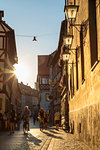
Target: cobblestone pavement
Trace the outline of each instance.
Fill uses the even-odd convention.
[[[76,139],[73,134],[67,133],[66,134],[63,130],[59,129],[59,131],[55,130],[55,128],[54,127],[50,128],[47,130],[40,131],[37,125],[33,125],[32,120],[31,121],[31,128],[28,134],[23,134],[22,128],[20,131],[16,131],[14,134],[9,136],[8,132],[0,132],[0,150],[90,150],[87,146],[87,145],[82,142],[81,142],[77,140]]]

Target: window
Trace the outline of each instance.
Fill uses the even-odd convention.
[[[72,69],[71,67],[70,74],[70,91],[71,99],[73,97],[72,92]]]
[[[44,78],[42,78],[42,84],[46,84],[46,79]]]
[[[40,84],[49,84],[49,82],[48,78],[40,78]]]
[[[48,84],[48,78],[42,78],[42,84]]]
[[[73,98],[74,94],[74,63],[72,63],[72,66],[70,70],[70,93],[71,91],[70,95],[71,93],[71,98]]]
[[[96,15],[96,0],[88,0],[89,4],[89,30],[90,42],[90,46],[91,60],[91,67],[93,67],[98,59],[97,43],[97,30]],[[91,13],[92,12],[94,13]]]
[[[74,96],[74,63],[72,63],[72,96]]]
[[[82,84],[84,80],[84,53],[83,40],[83,27],[81,25],[80,37],[80,41],[81,55],[81,66],[82,80]]]
[[[78,82],[78,60],[77,49],[76,52],[76,89],[78,90],[79,87]]]

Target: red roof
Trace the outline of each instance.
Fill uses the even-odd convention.
[[[49,70],[48,61],[50,56],[48,55],[38,55],[38,75],[41,76],[48,76],[49,74]]]

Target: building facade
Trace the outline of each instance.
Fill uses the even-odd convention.
[[[31,88],[30,86],[26,85],[21,82],[20,84],[19,82],[19,85],[21,93],[21,99],[22,103],[21,108],[22,112],[25,108],[25,106],[28,106],[31,112],[31,115],[33,115],[37,116],[38,115],[39,107],[39,92],[35,89]]]
[[[50,101],[48,97],[50,95],[50,91],[49,78],[49,63],[48,65],[50,57],[49,55],[39,55],[38,58],[38,75],[37,77],[38,89],[40,92],[40,108],[41,106],[44,110],[45,111],[49,110],[50,108]]]
[[[68,125],[68,130],[72,133],[79,139],[85,142],[89,145],[91,149],[96,150],[100,150],[100,128],[99,130],[100,122],[100,66],[100,24],[99,26],[100,20],[100,0],[66,0],[65,5],[64,12],[65,10],[65,14],[69,7],[70,8],[69,17],[70,17],[74,14],[74,17],[76,14],[76,18],[68,18],[68,13],[66,16],[64,21],[62,21],[59,40],[58,45],[57,51],[54,56],[49,66],[51,76],[49,76],[51,86],[50,87],[50,91],[49,95],[53,96],[53,100],[51,104],[51,109],[53,108],[53,112],[58,108],[61,112],[61,124]],[[70,44],[70,38],[68,42],[69,42],[70,46],[66,45],[63,37],[68,35],[68,34],[72,35],[73,39],[72,40],[72,44]],[[41,78],[44,77],[40,74],[38,77],[39,85],[41,88]],[[77,13],[74,13],[73,9],[76,7]],[[58,101],[59,103],[58,96],[60,99],[59,108],[58,106]],[[60,92],[57,91],[60,85]],[[66,54],[66,59],[64,58],[64,54]],[[43,71],[46,70],[41,67]],[[43,100],[43,105],[45,102]],[[43,92],[43,88],[41,91]]]
[[[61,125],[63,129],[68,129],[69,123],[69,109],[68,96],[68,92],[67,94],[68,88],[68,71],[67,62],[65,61],[63,61],[63,54],[65,50],[64,44],[63,42],[63,38],[66,34],[67,30],[67,21],[65,20],[64,19],[61,23],[60,35],[59,40],[58,46],[59,48],[59,52],[60,54],[58,62],[59,66],[61,69],[61,77],[59,82],[60,90],[61,107]]]
[[[14,73],[14,68],[13,66],[16,62],[17,64],[17,53],[16,48],[15,37],[14,30],[3,21],[2,18],[4,16],[4,12],[2,11],[0,11],[0,112],[3,113],[6,111],[9,111],[14,108],[15,110],[17,106],[17,102],[20,103],[20,91],[18,86],[18,82],[16,77]],[[17,96],[16,94],[17,92]]]
[[[61,69],[58,64],[59,56],[59,51],[57,50],[56,49],[55,54],[53,58],[51,63],[52,71],[51,87],[52,90],[50,91],[53,93],[49,94],[52,96],[52,103],[50,103],[54,106],[50,107],[54,109],[52,109],[53,115],[53,119],[54,117],[54,115],[58,110],[60,114],[61,112],[61,102],[60,89],[59,82],[61,78]]]
[[[99,130],[100,124],[100,72],[100,24],[99,26],[100,20],[100,1],[98,0],[85,0],[87,1],[81,0],[82,1],[76,0],[77,1],[68,0],[66,5],[77,5],[78,9],[77,13],[76,20],[73,26],[71,27],[73,31],[73,42],[71,48],[75,50],[74,51],[70,50],[70,58],[68,62],[68,89],[69,111],[69,123],[71,132],[75,134],[76,137],[82,140],[88,144],[93,150],[99,150],[100,148],[100,128]],[[70,25],[68,21],[68,26],[67,30],[69,30]]]

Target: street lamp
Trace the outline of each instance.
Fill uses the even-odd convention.
[[[34,36],[33,41],[34,42],[38,41],[36,40],[36,36]]]
[[[78,30],[77,26],[78,28],[78,26],[81,27],[81,31],[84,32],[82,31],[84,26],[86,25],[84,24],[75,24],[77,12],[78,12],[79,6],[74,4],[75,5],[69,5],[65,6],[64,10],[65,12],[66,17],[70,25],[70,26],[74,26],[80,33],[80,30]]]
[[[73,35],[67,34],[67,35],[63,37],[63,44],[68,47],[71,47],[73,38]]]
[[[63,46],[64,44],[63,51],[63,61],[69,61],[70,54],[69,51],[72,44],[73,36],[74,35],[67,34],[67,35],[63,37]]]
[[[78,46],[75,48],[70,48],[71,46],[71,42],[73,38],[73,36],[67,36],[66,45],[64,45],[63,50],[63,61],[67,61],[68,63],[70,56],[71,53],[70,52],[74,51],[78,52],[76,51],[80,48]],[[72,53],[75,54],[76,54],[76,53]],[[66,46],[67,44],[67,48]],[[70,41],[70,42],[69,43],[69,41]],[[63,42],[63,44],[64,44],[64,43]]]
[[[69,61],[69,58],[70,54],[69,53],[65,53],[64,55],[63,53],[63,61]]]
[[[65,10],[65,14],[66,16],[68,21],[72,23],[73,22],[75,22],[77,13],[78,11],[79,6],[77,5],[67,5],[66,7],[65,5],[64,12]]]

